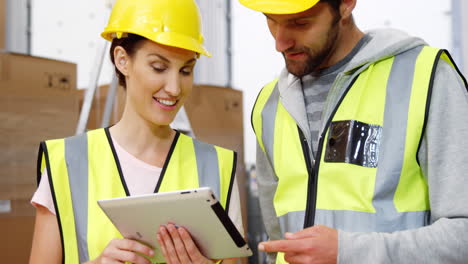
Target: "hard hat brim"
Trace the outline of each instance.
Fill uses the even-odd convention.
[[[307,10],[311,8],[320,1],[318,0],[304,0],[292,2],[293,1],[277,0],[239,0],[241,4],[249,8],[263,13],[272,14],[293,14],[302,12]]]
[[[180,48],[192,51],[210,57],[212,56],[210,52],[198,41],[192,38],[173,32],[160,32],[156,34],[143,34],[135,32],[132,32],[132,30],[125,30],[125,33],[129,33],[139,35],[157,43],[168,46]],[[112,41],[115,33],[122,30],[117,31],[111,28],[106,28],[106,30],[101,33],[101,36],[108,41]]]

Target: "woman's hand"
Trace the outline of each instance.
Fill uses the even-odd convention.
[[[108,264],[121,263],[128,262],[136,264],[152,264],[149,260],[138,254],[147,255],[145,256],[151,257],[154,255],[154,251],[151,248],[136,241],[128,239],[112,239],[103,251],[99,257],[92,261],[88,262],[88,264]]]
[[[56,216],[43,206],[38,206],[36,216],[36,221],[32,247],[30,260],[29,264],[49,263],[62,263],[62,247],[60,239],[60,235]],[[94,260],[87,262],[87,264],[95,264],[122,263],[126,261],[137,264],[151,264],[151,262],[139,254],[141,254],[152,257],[154,253],[152,249],[136,241],[127,239],[112,239],[99,257]]]
[[[189,233],[185,228],[181,227],[177,227],[173,224],[169,224],[166,226],[161,226],[157,235],[158,242],[162,250],[164,256],[168,264],[185,264],[189,263],[200,264],[210,264],[215,262],[202,255]]]

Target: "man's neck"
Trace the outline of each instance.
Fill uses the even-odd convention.
[[[364,36],[365,34],[355,25],[353,21],[348,22],[344,22],[341,26],[340,33],[337,40],[337,44],[334,49],[331,55],[326,64],[321,65],[320,69],[328,68],[334,65],[346,57],[353,49]]]

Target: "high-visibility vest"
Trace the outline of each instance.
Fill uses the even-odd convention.
[[[265,86],[259,94],[252,113],[252,124],[259,144],[269,161],[278,179],[273,201],[275,211],[280,223],[281,234],[298,231],[315,224],[320,224],[349,232],[392,232],[426,226],[429,222],[430,207],[427,184],[418,161],[417,155],[426,124],[431,92],[436,66],[440,58],[456,68],[448,52],[425,46],[420,46],[393,57],[383,59],[361,68],[338,102],[327,122],[320,138],[314,166],[311,159],[309,145],[297,123],[284,106],[275,80]],[[281,255],[277,259],[278,264],[283,261]]]
[[[73,137],[42,142],[40,146],[38,163],[38,174],[47,169],[61,236],[64,264],[80,263],[97,258],[113,238],[121,238],[122,236],[98,206],[97,200],[104,199],[129,196],[129,192],[124,179],[119,161],[108,129],[98,129]],[[236,166],[236,153],[230,150],[204,143],[177,132],[154,192],[163,192],[209,186],[220,200],[221,205],[228,211],[229,202]]]

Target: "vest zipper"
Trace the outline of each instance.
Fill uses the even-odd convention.
[[[302,147],[303,148],[304,156],[306,159],[307,167],[309,174],[309,179],[307,195],[307,200],[305,217],[304,222],[304,228],[312,226],[315,224],[315,219],[317,196],[317,187],[318,183],[319,169],[321,158],[324,141],[326,134],[337,111],[345,97],[360,75],[358,74],[351,82],[348,86],[330,115],[328,119],[320,137],[316,155],[315,160],[314,168],[311,167],[309,171],[310,158],[309,153],[305,153],[304,149],[304,142],[306,149],[308,148],[307,141],[304,136],[302,132],[299,128]],[[313,174],[311,177],[311,170]]]
[[[308,143],[301,129],[297,126],[301,143],[303,154],[305,161],[307,169],[308,175],[307,200],[307,204],[305,213],[304,228],[308,227],[308,219],[312,219],[314,219],[315,215],[315,201],[313,202],[314,206],[313,210],[308,210],[310,202],[310,197],[316,197],[316,192],[317,176],[314,172],[314,169],[312,165]],[[313,220],[312,221],[313,226]]]

